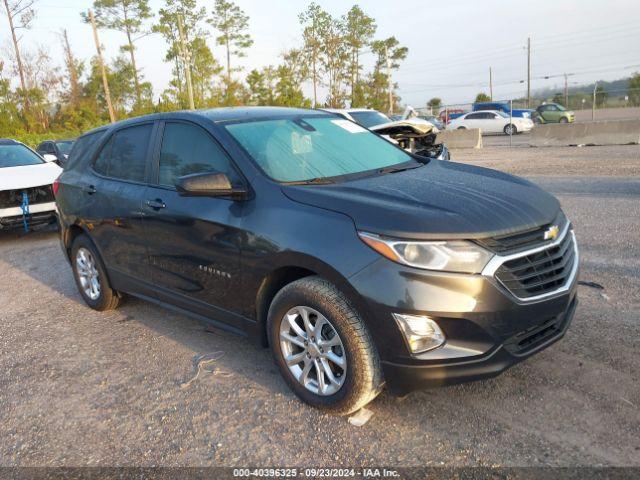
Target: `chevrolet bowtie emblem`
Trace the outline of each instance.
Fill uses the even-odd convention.
[[[553,225],[547,229],[544,233],[544,239],[547,240],[551,240],[556,239],[559,234],[559,228],[557,225]]]

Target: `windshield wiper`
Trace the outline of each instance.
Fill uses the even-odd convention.
[[[383,168],[378,170],[378,174],[383,174],[394,173],[408,170],[412,169],[417,168],[424,165],[419,163],[417,164],[413,164],[402,166],[392,166]]]
[[[325,177],[316,177],[306,180],[290,182],[289,183],[289,184],[294,185],[303,185],[324,184],[329,184],[334,183],[333,181]]]

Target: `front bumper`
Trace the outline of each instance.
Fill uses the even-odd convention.
[[[33,204],[29,206],[29,210],[28,223],[29,227],[38,227],[48,225],[56,222],[57,218],[57,210],[55,202],[46,202],[48,203]],[[11,207],[9,208],[0,209],[0,230],[14,230],[23,228],[23,215],[20,207]]]
[[[384,375],[390,390],[397,395],[403,395],[418,389],[450,385],[495,377],[517,363],[544,349],[562,338],[565,334],[574,315],[578,301],[575,297],[567,310],[556,317],[515,335],[478,358],[469,357],[456,361],[417,365],[398,364],[390,362],[383,362]]]
[[[418,389],[448,385],[496,376],[511,366],[544,349],[564,336],[576,309],[578,268],[577,263],[570,280],[554,294],[531,300],[519,299],[507,290],[493,276],[430,272],[400,265],[385,259],[380,259],[350,278],[350,282],[358,291],[364,300],[361,306],[380,355],[387,386],[391,392],[402,395]],[[392,316],[393,313],[425,315],[436,321],[444,333],[447,340],[443,346],[421,354],[411,354]]]

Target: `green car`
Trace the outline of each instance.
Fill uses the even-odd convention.
[[[537,107],[534,113],[533,118],[536,123],[573,123],[575,120],[575,116],[573,111],[566,110],[564,106],[554,103],[547,103]]]

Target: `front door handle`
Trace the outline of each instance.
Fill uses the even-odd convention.
[[[145,202],[147,207],[157,210],[161,209],[166,208],[166,204],[160,199],[154,199],[152,200],[148,200]]]

